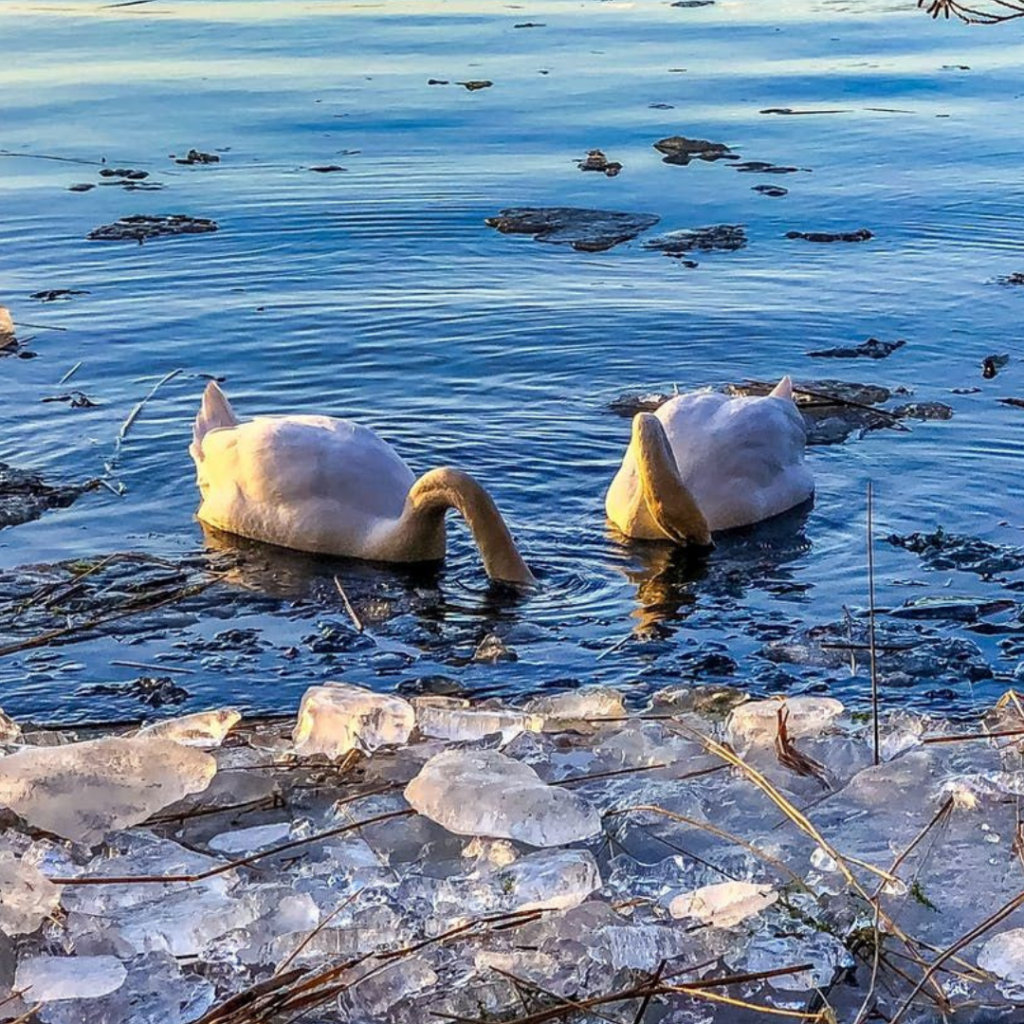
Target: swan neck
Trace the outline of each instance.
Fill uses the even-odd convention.
[[[680,475],[673,451],[661,421],[651,413],[640,413],[634,419],[632,440],[643,497],[655,522],[671,540],[685,546],[712,547],[712,539],[706,518]]]
[[[427,473],[416,482],[408,494],[413,520],[433,522],[450,508],[456,510],[467,523],[482,557],[485,570],[491,579],[525,585],[536,583],[533,575],[518,552],[509,530],[494,502],[484,488],[468,474],[452,468],[440,468]]]

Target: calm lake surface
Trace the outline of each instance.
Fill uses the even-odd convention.
[[[187,442],[206,375],[220,376],[239,413],[315,411],[356,418],[392,442],[416,471],[457,463],[489,486],[543,587],[521,601],[488,585],[464,527],[452,520],[448,562],[433,573],[322,561],[249,545],[215,616],[196,614],[184,626],[0,658],[0,700],[7,712],[52,722],[151,714],[130,697],[89,695],[89,685],[131,680],[140,672],[110,660],[188,666],[186,710],[228,702],[254,709],[292,711],[306,685],[326,677],[411,690],[453,685],[481,695],[604,682],[650,689],[697,678],[763,691],[830,692],[855,704],[867,700],[867,671],[770,657],[768,646],[866,607],[865,490],[874,481],[878,607],[931,598],[1014,599],[1022,572],[980,574],[931,567],[884,537],[942,528],[1013,548],[1024,545],[1024,412],[997,399],[1024,395],[1024,290],[996,280],[1024,269],[1024,37],[1020,23],[978,28],[930,20],[909,1],[727,0],[692,10],[653,0],[388,3],[162,0],[130,6],[9,0],[1,5],[0,299],[23,325],[37,358],[0,361],[5,462],[66,482],[106,475],[126,493],[102,490],[0,535],[0,567],[134,550],[174,558],[228,541],[203,536]],[[813,509],[724,540],[706,564],[695,566],[657,544],[627,548],[606,528],[602,498],[629,438],[629,422],[607,408],[624,391],[682,390],[789,373],[799,380],[834,378],[912,389],[911,401],[945,401],[955,415],[808,450],[818,487]],[[891,669],[886,701],[958,713],[987,704],[1010,685],[1021,655],[1017,607],[970,622],[891,619],[921,638],[977,647],[974,673]],[[483,222],[506,206],[583,206],[660,215],[660,225],[637,240],[597,254],[497,233]],[[140,212],[214,218],[219,232],[137,243],[87,241],[90,229]],[[736,252],[697,252],[695,269],[642,247],[644,236],[723,223],[745,225],[750,244]],[[728,161],[666,165],[651,144],[671,134],[723,142],[747,159],[800,168],[792,174],[738,174]],[[370,622],[369,640],[327,653],[310,650],[309,635],[349,623],[332,583],[336,573]],[[860,343],[870,336],[908,343],[884,361],[810,358],[807,351]],[[145,170],[161,190],[129,192],[116,183],[74,193],[73,183],[100,183],[105,166]],[[248,648],[198,656],[187,646],[230,628],[260,630]],[[872,241],[823,245],[785,238],[785,232],[864,229]],[[478,641],[495,631],[518,652],[517,662],[471,662]],[[118,451],[114,441],[129,411],[166,372],[181,369],[147,404]],[[616,178],[579,171],[576,162],[596,147],[625,166]],[[99,404],[83,410],[41,400],[74,387]],[[214,166],[180,166],[168,157],[195,148],[221,156]],[[232,591],[284,599],[278,607],[230,606]],[[982,358],[1001,352],[1012,358],[994,379],[982,379]],[[44,288],[89,292],[49,304],[29,297]],[[780,199],[752,190],[761,183],[789,189]]]

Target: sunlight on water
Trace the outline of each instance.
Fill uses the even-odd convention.
[[[996,399],[1024,395],[1020,340],[1024,290],[995,282],[1023,268],[1024,51],[1019,24],[980,29],[932,21],[907,3],[734,0],[691,10],[657,2],[542,1],[506,7],[481,0],[384,4],[159,0],[125,8],[84,1],[0,7],[5,114],[0,133],[0,303],[10,306],[36,359],[4,359],[5,461],[66,482],[110,474],[127,488],[122,499],[103,489],[0,536],[4,567],[132,548],[170,557],[227,542],[203,537],[187,444],[205,373],[220,376],[240,413],[312,411],[357,417],[395,444],[417,473],[448,462],[467,467],[490,487],[544,586],[520,602],[489,589],[463,527],[452,523],[448,563],[428,577],[375,567],[329,564],[249,545],[235,584],[248,593],[281,592],[327,618],[342,619],[331,577],[340,571],[357,602],[384,601],[395,611],[374,627],[375,647],[286,666],[278,656],[207,659],[187,685],[198,704],[230,700],[265,709],[291,707],[310,680],[333,675],[386,687],[437,674],[481,693],[600,681],[651,687],[692,678],[703,651],[725,649],[738,665],[723,681],[756,689],[826,690],[859,701],[866,681],[842,668],[771,662],[771,637],[840,618],[865,604],[864,492],[875,481],[877,535],[943,528],[1008,546],[1024,545],[1024,412]],[[604,524],[603,495],[627,443],[630,423],[607,408],[622,392],[685,389],[789,373],[798,379],[839,378],[908,389],[892,402],[945,401],[955,415],[809,451],[818,489],[813,509],[724,542],[705,566],[665,549],[624,548]],[[516,205],[592,207],[660,215],[658,231],[743,223],[750,244],[735,252],[695,252],[693,269],[633,242],[592,254],[493,232],[483,219]],[[63,677],[20,656],[0,661],[5,711],[44,717],[137,715],[137,706],[84,695],[84,683],[133,677],[110,659],[151,662],[173,652],[173,632],[127,645],[108,638],[62,648],[60,658],[82,666]],[[897,699],[966,709],[1007,688],[1017,662],[1011,630],[984,634],[929,621],[923,626],[973,642],[995,678],[914,677]],[[880,606],[926,595],[1010,596],[1015,592],[971,573],[925,569],[915,554],[881,543],[876,552]],[[136,243],[87,241],[91,229],[139,212],[214,218],[217,233]],[[668,166],[651,144],[670,134],[724,142],[745,160],[798,168],[792,174],[740,173],[727,161]],[[312,622],[241,606],[230,621],[200,618],[188,636],[252,626],[281,649],[302,646]],[[872,337],[908,342],[885,361],[816,359],[805,353]],[[519,661],[495,666],[468,662],[476,643],[495,629],[518,651]],[[785,238],[786,231],[850,231],[866,226],[870,243],[818,245]],[[182,369],[147,405],[120,449],[114,439],[131,408],[166,372]],[[616,178],[581,173],[575,163],[597,146],[625,168]],[[100,174],[105,165],[147,171],[154,191],[130,191]],[[72,387],[87,393],[96,408],[41,402]],[[982,358],[1006,351],[1012,360],[993,380],[982,379]],[[174,163],[192,147],[221,157],[208,167]],[[46,304],[28,296],[61,287],[89,293]],[[780,199],[752,190],[760,184],[786,187]],[[474,92],[456,83],[492,80]]]

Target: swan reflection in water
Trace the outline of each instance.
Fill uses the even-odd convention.
[[[707,554],[698,554],[667,542],[628,542],[631,563],[618,568],[636,588],[637,607],[630,613],[634,621],[633,634],[639,637],[656,638],[671,635],[673,624],[679,624],[692,615],[704,601],[724,599],[739,603],[751,589],[775,592],[797,591],[808,586],[795,580],[789,565],[801,559],[812,547],[804,529],[814,501],[810,499],[797,507],[753,526],[717,533],[714,550]],[[621,544],[623,536],[615,534]]]

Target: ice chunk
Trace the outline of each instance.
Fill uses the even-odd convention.
[[[0,709],[0,744],[16,743],[21,737],[22,730],[20,726]]]
[[[599,833],[602,826],[596,810],[568,790],[544,784],[533,769],[496,751],[449,751],[433,756],[405,789],[405,798],[418,812],[456,834],[508,838],[539,847],[558,846],[586,839]]]
[[[694,949],[694,939],[684,927],[649,923],[625,923],[603,927],[594,936],[601,943],[594,951],[595,955],[611,964],[615,969],[624,968],[648,970],[662,960],[668,960],[685,955]]]
[[[403,698],[378,693],[347,683],[330,683],[326,685],[310,687],[303,696],[293,736],[296,752],[302,755],[322,754],[336,760],[355,748],[369,754],[385,745],[405,744],[415,723],[413,707]]]
[[[744,956],[733,964],[736,968],[751,972],[768,972],[800,964],[814,964],[812,969],[768,978],[768,985],[780,991],[807,991],[826,988],[833,980],[838,969],[852,966],[854,962],[845,946],[836,937],[824,932],[812,932],[808,934],[777,934],[773,931],[762,931],[754,937]]]
[[[40,873],[36,866],[24,860],[19,860],[10,851],[2,851],[0,855],[0,930],[10,936],[34,932],[59,904],[59,889]]]
[[[786,717],[787,732],[791,739],[816,736],[828,728],[843,711],[843,704],[834,698],[800,696],[777,700],[752,701],[739,705],[732,710],[726,726],[726,736],[729,743],[736,747],[745,747],[756,744],[773,744],[778,734],[778,717],[780,709]]]
[[[115,991],[123,985],[127,977],[127,971],[120,961],[112,956],[43,956],[29,956],[19,963],[15,977],[15,988],[26,990],[26,999],[34,1003],[71,999],[94,999]]]
[[[290,834],[290,825],[286,822],[260,825],[222,833],[211,838],[207,844],[211,850],[232,856],[239,856],[271,847],[287,840]]]
[[[526,712],[543,718],[545,730],[558,730],[572,723],[598,719],[618,719],[627,716],[620,691],[605,687],[593,687],[559,694],[538,696],[526,704]]]
[[[142,728],[136,734],[140,737],[156,737],[169,739],[182,744],[204,748],[218,747],[228,733],[242,718],[241,713],[232,707],[202,712],[155,722]]]
[[[995,935],[984,943],[977,957],[978,966],[998,977],[1004,984],[998,986],[1001,992],[1009,998],[1024,998],[1024,928],[1008,929]]]
[[[421,956],[402,959],[383,968],[372,969],[361,979],[355,982],[349,989],[349,999],[356,1009],[354,1020],[377,1021],[386,1019],[389,1011],[400,1003],[430,990],[437,984],[438,976]]]
[[[214,989],[208,982],[194,975],[183,974],[177,963],[167,954],[154,953],[133,958],[120,968],[128,973],[125,982],[108,994],[88,999],[75,990],[70,998],[48,1003],[37,1014],[45,1024],[186,1024],[202,1016],[213,1005]],[[53,958],[65,964],[80,958]]]
[[[210,755],[165,739],[151,738],[140,739],[105,738],[52,747],[31,747],[0,759],[0,803],[16,812],[31,825],[78,842],[96,844],[108,831],[133,826],[184,796],[207,788],[216,771],[216,763]]]
[[[543,909],[564,910],[578,906],[601,885],[599,869],[593,856],[588,850],[560,850],[552,852],[536,853],[520,859],[497,873],[497,880],[501,890],[507,897],[510,910],[526,911]]]
[[[695,918],[712,927],[731,927],[759,913],[776,902],[780,895],[768,885],[761,885],[739,881],[729,881],[705,886],[674,898],[669,905],[669,911],[674,918]]]
[[[542,721],[535,716],[507,709],[491,709],[471,706],[470,701],[440,696],[425,696],[413,699],[418,730],[422,735],[457,742],[475,741],[487,736],[500,733],[502,744],[506,744],[524,731],[538,732]]]

